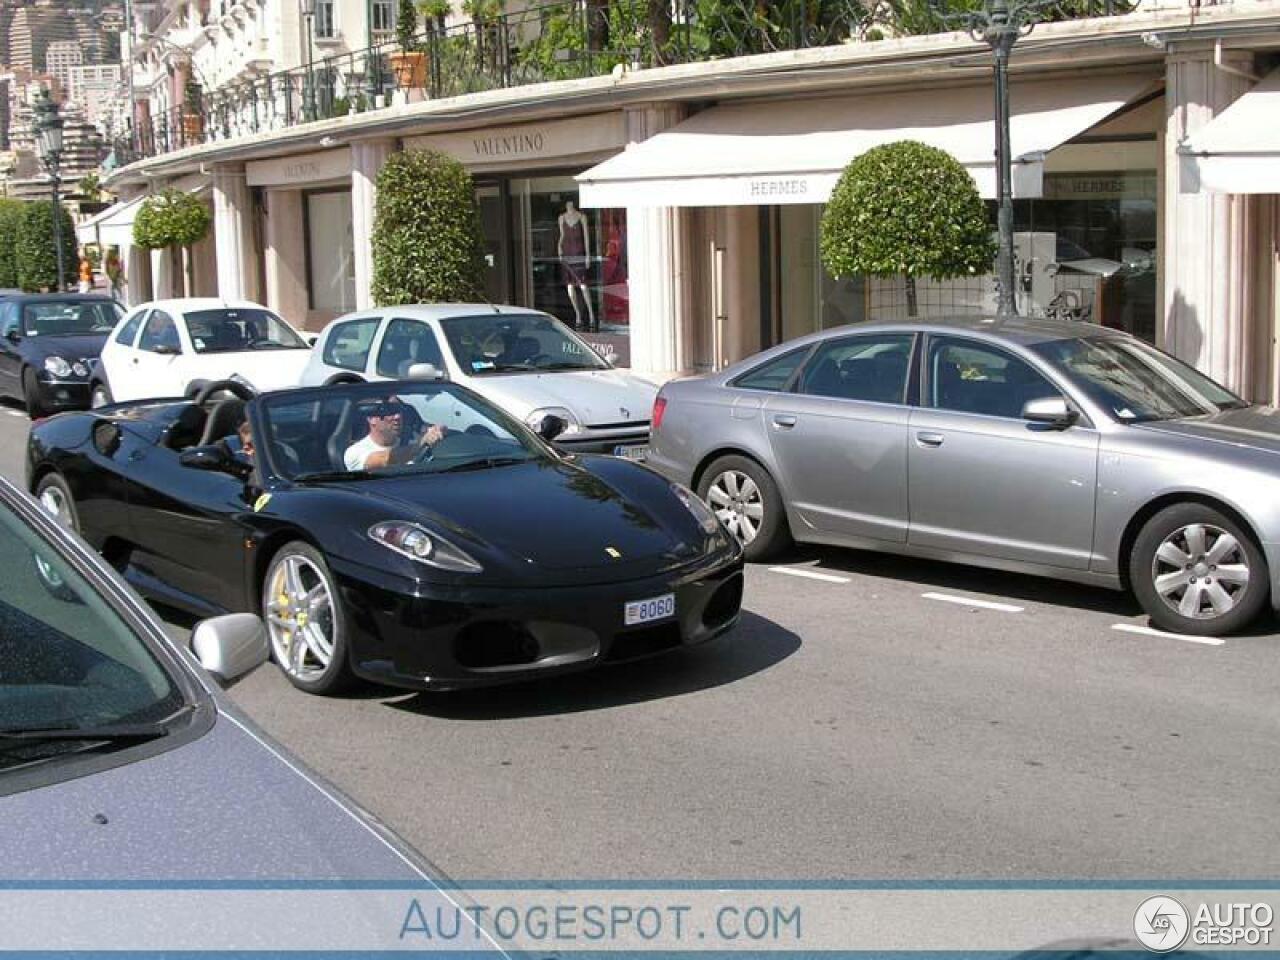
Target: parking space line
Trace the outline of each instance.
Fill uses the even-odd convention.
[[[768,568],[770,572],[779,573],[803,578],[816,580],[829,583],[844,584],[851,582],[850,578],[837,576],[818,572],[802,568],[779,566]]]
[[[934,592],[921,593],[922,598],[999,611],[1011,613],[1019,613],[1024,611],[1023,607],[1014,605]]]
[[[1111,629],[1117,631],[1161,638],[1177,640],[1213,646],[1221,646],[1226,643],[1222,638],[1187,635],[1181,635],[1134,624],[1122,623],[1112,625]]]

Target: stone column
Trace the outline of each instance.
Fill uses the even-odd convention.
[[[1248,77],[1215,66],[1213,44],[1193,43],[1172,48],[1166,63],[1166,124],[1164,141],[1165,181],[1163,229],[1163,348],[1248,398],[1254,388],[1254,290],[1253,279],[1255,202],[1250,197],[1206,192],[1195,179],[1194,167],[1180,156],[1177,148],[1252,86]],[[1222,63],[1237,70],[1252,70],[1253,55],[1240,51],[1224,51]]]
[[[300,329],[306,326],[309,307],[309,293],[307,285],[305,250],[306,239],[303,228],[302,191],[295,189],[280,189],[267,191],[267,207],[265,249],[266,305]]]
[[[692,368],[691,339],[685,323],[691,314],[686,265],[689,258],[686,216],[679,207],[627,207],[627,233],[631,367],[636,372],[656,375],[658,379]],[[640,142],[679,123],[686,114],[680,105],[664,104],[629,108],[626,115],[628,142]]]
[[[225,164],[214,167],[213,185],[215,245],[217,264],[217,293],[223,299],[247,299],[250,292],[250,258],[252,254],[252,203],[242,164]]]
[[[357,141],[351,145],[352,156],[351,191],[355,284],[355,303],[358,310],[368,309],[374,305],[371,291],[373,274],[372,243],[376,195],[376,176],[396,146],[392,139]]]

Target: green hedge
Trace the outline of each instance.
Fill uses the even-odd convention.
[[[202,240],[207,234],[212,218],[211,212],[205,203],[187,192],[174,189],[167,190],[147,198],[140,206],[133,225],[133,237],[136,244],[146,249],[161,249],[171,247],[188,247]]]
[[[25,204],[19,218],[19,232],[16,244],[16,266],[18,286],[27,291],[39,291],[45,289],[56,289],[58,280],[52,201],[38,201]],[[76,238],[72,218],[65,208],[59,207],[61,222],[61,242],[63,257],[64,281],[69,283],[76,278],[78,262]]]
[[[475,300],[483,297],[484,247],[472,178],[459,161],[435,151],[408,151],[391,155],[377,178],[377,197],[372,244],[373,272],[372,294],[377,305]]]
[[[8,198],[0,198],[0,288],[11,289],[18,287],[17,255],[17,241],[21,231],[21,219],[25,204],[20,201]]]
[[[838,277],[861,275],[885,277],[902,276],[908,278],[909,300],[914,308],[914,278],[927,277],[938,280],[987,272],[994,256],[995,246],[986,208],[968,171],[947,152],[915,141],[899,141],[871,149],[853,160],[843,173],[823,214],[820,244],[823,261],[830,273]]]

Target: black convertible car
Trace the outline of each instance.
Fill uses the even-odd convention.
[[[208,384],[194,400],[147,400],[54,417],[32,427],[26,481],[44,506],[78,531],[149,598],[202,615],[259,610],[267,622],[275,659],[295,686],[313,693],[332,693],[353,675],[414,689],[449,689],[516,680],[633,658],[706,641],[730,628],[738,618],[743,585],[741,550],[700,499],[641,465],[613,457],[562,454],[482,398],[454,384],[421,381],[346,385],[278,392],[255,398],[239,383],[223,381]],[[252,431],[243,449],[239,429],[246,419]]]

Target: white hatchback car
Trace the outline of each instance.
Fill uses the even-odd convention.
[[[204,298],[188,298],[149,302],[136,308],[118,322],[103,348],[91,387],[91,403],[95,408],[110,402],[191,395],[204,384],[236,377],[260,392],[295,386],[309,358],[310,342],[267,308],[251,302]]]
[[[548,415],[562,418],[569,426],[555,440],[565,450],[612,453],[641,459],[645,453],[657,385],[616,367],[554,317],[525,308],[479,304],[435,304],[376,308],[349,314],[332,321],[321,333],[300,381],[304,386],[406,378],[414,364],[432,364],[446,377],[469,388],[534,428]]]

